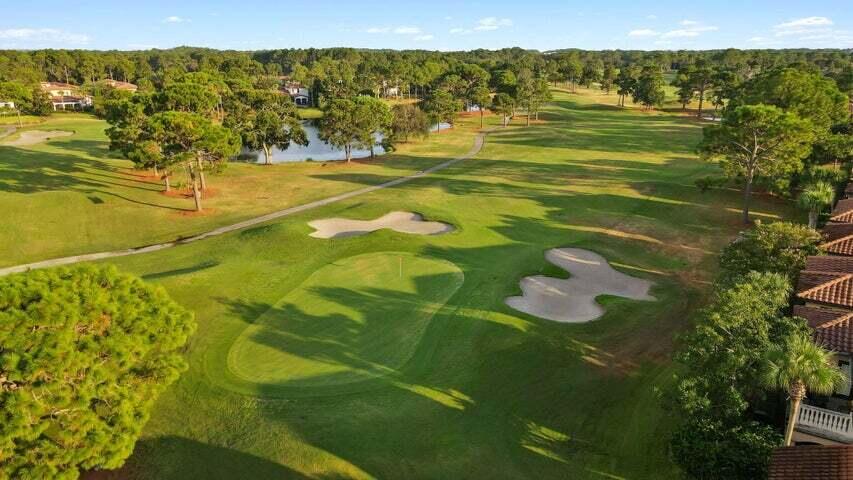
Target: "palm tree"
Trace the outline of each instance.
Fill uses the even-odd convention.
[[[814,343],[808,334],[803,333],[791,335],[784,344],[768,351],[766,361],[766,369],[764,373],[764,382],[766,386],[787,391],[790,399],[790,414],[786,428],[784,446],[790,446],[796,420],[799,414],[800,405],[808,390],[818,394],[828,395],[845,380],[844,374],[832,364],[833,354]]]
[[[835,193],[833,186],[829,183],[824,181],[817,181],[806,186],[801,193],[798,200],[799,205],[809,212],[809,228],[816,229],[818,215],[823,208],[832,203]]]

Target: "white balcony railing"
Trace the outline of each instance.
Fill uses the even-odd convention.
[[[827,438],[846,443],[853,443],[853,416],[849,413],[842,413],[809,405],[802,404],[800,409],[796,427],[799,430],[818,435]]]

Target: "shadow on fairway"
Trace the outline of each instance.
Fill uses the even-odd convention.
[[[130,197],[123,193],[116,192],[114,187],[153,193],[160,192],[162,188],[159,184],[141,180],[136,176],[96,160],[88,159],[80,156],[5,146],[0,146],[0,192],[24,194],[32,194],[44,192],[60,192],[73,191],[89,195],[111,196],[129,202],[147,206],[179,211],[192,211],[192,208],[179,208]]]
[[[130,480],[136,478],[155,478],[159,480],[180,480],[195,478],[210,480],[257,479],[308,479],[309,477],[278,463],[230,448],[211,445],[188,439],[174,436],[142,439],[137,443],[133,454],[122,468],[115,470],[93,471],[82,474],[81,480]],[[137,459],[143,459],[149,455],[157,455],[161,460],[155,464],[140,461],[137,465]]]

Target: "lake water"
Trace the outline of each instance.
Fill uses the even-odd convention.
[[[273,147],[271,159],[271,163],[280,163],[310,161],[338,161],[347,159],[342,149],[329,145],[319,138],[319,129],[309,121],[303,124],[309,142],[307,146],[292,144],[285,151]],[[258,163],[265,163],[264,153],[244,149],[242,156]],[[355,159],[370,157],[370,149],[353,149],[351,157]],[[374,148],[375,155],[381,155],[385,153],[381,145],[382,135],[375,134],[376,144]],[[452,127],[449,123],[441,123],[442,131]],[[439,127],[435,125],[430,129],[434,132]]]
[[[344,151],[328,144],[319,138],[319,131],[317,127],[306,122],[303,126],[310,144],[306,146],[297,145],[292,143],[288,149],[284,150],[273,148],[270,162],[275,163],[280,163],[310,161],[337,161],[346,159]],[[352,149],[352,159],[370,157],[370,149]],[[264,153],[244,150],[243,156],[257,156],[257,163],[265,163]],[[377,156],[385,153],[381,146],[382,136],[377,133],[374,151]]]

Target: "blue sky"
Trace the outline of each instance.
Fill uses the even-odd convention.
[[[699,49],[720,48],[853,47],[853,5],[848,1],[713,1],[707,2],[616,0],[606,2],[545,0],[510,1],[498,0],[478,2],[435,0],[412,2],[319,0],[278,2],[269,0],[147,1],[142,2],[53,0],[27,2],[0,0],[0,48],[57,48],[126,49],[163,48],[185,45],[247,50],[274,48],[343,46],[373,48],[448,50],[490,49],[515,46],[545,50],[570,47],[586,49]]]

